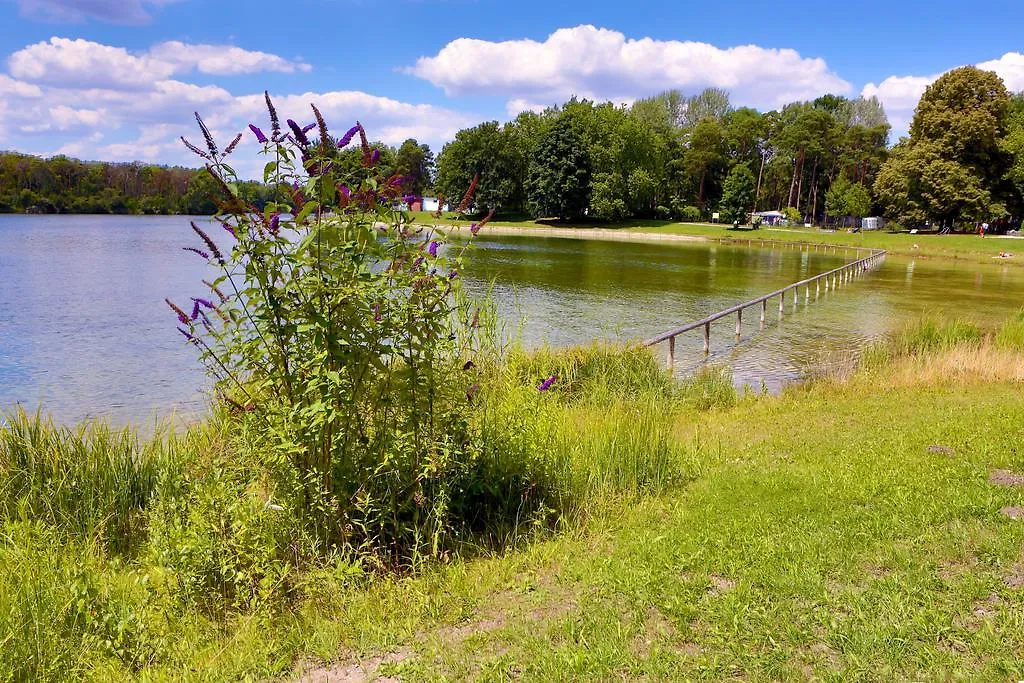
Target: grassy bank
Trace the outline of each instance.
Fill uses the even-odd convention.
[[[830,232],[812,228],[764,228],[753,230],[746,227],[735,229],[728,225],[684,223],[656,220],[634,220],[617,223],[561,223],[556,221],[516,220],[506,221],[496,220],[488,224],[506,228],[564,228],[597,229],[669,235],[678,235],[716,239],[745,240],[749,239],[784,242],[803,242],[883,249],[897,255],[964,260],[980,263],[996,262],[1016,266],[1024,264],[1024,240],[1004,239],[996,237],[982,238],[975,234],[953,234],[949,235],[872,232],[851,233],[843,231]],[[429,224],[460,224],[448,219],[448,214],[441,220],[426,212],[412,213],[418,222]],[[1003,251],[1014,253],[1014,258],[1001,259],[998,255]]]
[[[668,380],[649,356],[602,347],[510,354],[489,410],[533,424],[532,439],[504,453],[544,460],[531,466],[556,509],[505,527],[502,539],[468,535],[460,553],[411,575],[382,574],[345,561],[265,572],[257,600],[242,605],[215,594],[211,577],[258,567],[238,560],[259,549],[257,520],[275,511],[264,504],[243,517],[231,510],[251,505],[250,490],[231,488],[229,458],[241,458],[229,415],[219,415],[186,435],[140,443],[132,434],[103,429],[61,430],[24,416],[0,430],[0,679],[76,679],[235,680],[307,675],[311,680],[354,680],[378,674],[413,680],[472,677],[546,679],[644,678],[847,678],[1020,677],[1024,630],[1024,524],[1001,513],[1024,514],[1024,492],[1008,472],[1024,473],[1024,369],[1024,315],[992,333],[963,324],[922,323],[875,349],[859,370],[796,387],[778,397],[736,397],[726,375],[711,372],[679,385]],[[186,536],[162,520],[185,502],[203,508],[209,533]],[[557,390],[540,395],[532,384],[539,370],[558,372]],[[181,498],[183,481],[200,481],[206,498]],[[249,522],[251,530],[217,526]]]

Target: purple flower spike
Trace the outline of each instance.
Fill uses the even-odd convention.
[[[419,198],[415,195],[410,195],[403,196],[403,201],[408,204],[412,204],[416,202]]]
[[[473,223],[470,228],[470,230],[471,234],[475,236],[479,232],[480,228],[480,227],[477,223]]]
[[[204,307],[208,309],[214,309],[214,304],[210,300],[201,298],[193,298],[192,299],[195,304]]]
[[[437,257],[439,242],[437,241],[431,241],[428,247],[428,252],[431,257]]]
[[[198,301],[194,300],[193,308],[191,314],[191,320],[195,320],[199,317],[200,309],[200,305]]]
[[[450,280],[454,280],[458,277],[458,273],[456,270],[452,270],[448,275],[448,279]]]
[[[209,255],[208,253],[193,247],[184,247],[183,250],[192,252],[200,256],[205,259],[209,259]]]
[[[256,137],[258,141],[262,144],[266,144],[268,141],[268,139],[262,131],[256,126],[252,124],[248,124],[250,129]]]
[[[348,145],[352,140],[354,136],[358,133],[359,128],[358,124],[349,129],[342,138],[340,138],[337,144],[338,148],[342,148]]]
[[[421,255],[421,257],[416,258],[413,263],[413,268],[417,267],[423,263],[425,259]]]
[[[317,126],[315,125],[317,124],[313,123],[306,126],[301,129],[304,134],[308,133],[312,129]]]
[[[342,185],[340,188],[341,193],[347,198],[351,198],[351,190],[346,185]]]
[[[545,392],[549,390],[553,384],[557,381],[557,375],[552,375],[538,386],[538,390],[541,392]]]
[[[372,153],[370,158],[370,162],[371,166],[377,164],[379,160],[380,156],[380,149],[374,149]]]
[[[269,225],[269,229],[272,234],[276,235],[279,233],[280,225],[280,214],[275,214],[270,218]]]
[[[380,304],[376,304],[373,306],[374,320],[376,322],[380,322],[382,318],[381,309]]]
[[[288,119],[287,124],[294,134],[294,139],[297,140],[300,145],[307,146],[309,142],[303,129],[292,119]]]
[[[193,342],[195,341],[195,337],[191,333],[184,329],[180,327],[176,328],[188,341]]]
[[[225,231],[229,232],[233,237],[237,237],[234,226],[229,225],[231,224],[221,222],[221,224]]]

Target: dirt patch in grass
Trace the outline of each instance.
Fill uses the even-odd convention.
[[[1024,558],[1022,558],[1012,567],[1010,571],[1004,579],[1004,582],[1007,587],[1011,589],[1019,589],[1024,588]]]
[[[709,577],[710,585],[707,591],[707,595],[711,597],[715,597],[735,589],[736,585],[735,581],[731,579],[717,575],[712,575]]]
[[[995,470],[990,475],[988,480],[990,484],[1001,486],[1014,487],[1024,487],[1024,475],[1007,470]]]
[[[948,446],[942,445],[929,445],[927,448],[927,452],[935,454],[939,454],[949,456],[953,456],[955,453],[954,449]]]
[[[391,683],[397,681],[397,679],[380,675],[380,668],[386,665],[400,664],[412,658],[415,654],[411,648],[404,647],[392,652],[362,660],[342,662],[329,666],[320,666],[308,670],[298,678],[299,683],[360,683],[370,681],[374,681],[378,683]]]
[[[1024,520],[1024,507],[1016,506],[1008,506],[1001,508],[1000,513],[1005,516],[1013,520]]]

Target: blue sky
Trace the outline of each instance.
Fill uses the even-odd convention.
[[[708,85],[728,88],[735,103],[766,109],[829,92],[880,97],[898,134],[905,131],[919,94],[936,75],[962,64],[979,64],[1000,74],[1012,90],[1024,90],[1024,59],[1019,28],[1024,25],[1024,3],[866,2],[855,4],[808,2],[670,2],[659,0],[564,2],[465,0],[292,0],[286,3],[222,0],[1,0],[0,147],[40,154],[64,153],[89,159],[189,162],[176,137],[194,134],[190,114],[198,109],[226,141],[251,120],[262,120],[259,95],[269,88],[285,116],[306,122],[314,100],[339,130],[360,118],[372,136],[394,144],[413,136],[437,149],[461,127],[487,119],[506,120],[521,110],[561,102],[572,94],[623,103],[673,86],[692,93]],[[247,140],[240,151],[246,168],[255,169],[255,145]]]

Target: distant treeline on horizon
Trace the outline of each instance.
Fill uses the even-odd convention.
[[[82,161],[64,156],[56,156],[47,159],[22,153],[6,151],[0,153],[0,213],[136,214],[163,215],[173,214],[212,215],[215,211],[213,182],[206,170],[132,162],[121,163]],[[240,191],[260,206],[268,190],[261,182],[240,183]]]

